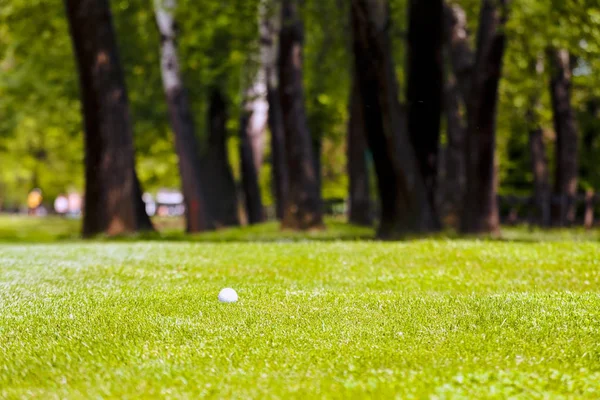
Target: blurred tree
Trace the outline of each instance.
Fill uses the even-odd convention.
[[[364,0],[353,0],[351,4],[351,16],[353,36],[354,66],[357,74],[358,86],[363,106],[365,124],[368,128],[367,139],[374,159],[380,202],[380,222],[378,232],[379,237],[387,238],[411,232],[420,232],[429,231],[437,228],[436,220],[417,163],[406,129],[403,114],[398,101],[397,85],[388,32],[389,22],[389,5],[388,1]]]
[[[434,218],[438,218],[435,208],[435,199],[438,169],[438,152],[440,136],[440,124],[442,108],[443,78],[443,62],[442,55],[443,33],[443,0],[409,0],[409,28],[407,40],[407,112],[408,132],[428,194],[430,203],[434,209]]]
[[[289,189],[289,179],[285,149],[285,134],[283,126],[283,116],[281,106],[279,87],[278,52],[278,38],[281,22],[281,13],[279,1],[273,0],[263,0],[259,11],[260,25],[261,61],[265,70],[267,86],[268,116],[268,123],[271,136],[271,161],[273,188],[275,200],[276,216],[279,220],[283,219],[286,200]]]
[[[571,55],[567,49],[555,49],[551,48],[546,52],[550,64],[551,72],[550,88],[554,121],[554,127],[556,134],[556,145],[555,149],[556,155],[554,189],[559,201],[554,209],[553,216],[554,224],[560,226],[573,224],[575,217],[575,197],[577,193],[578,159],[578,130],[573,109],[571,105],[572,66]]]
[[[269,36],[269,27],[263,24],[268,24],[269,12],[268,8],[270,0],[262,0],[259,6],[257,30],[259,42],[259,51],[254,57],[250,57],[245,74],[246,80],[242,103],[240,126],[240,149],[242,184],[248,222],[252,224],[262,222],[264,218],[263,211],[263,206],[259,184],[259,173],[262,168],[266,134],[265,134],[268,123],[269,109],[267,81],[268,77],[267,73],[272,51],[272,41]]]
[[[106,0],[92,1],[65,0],[68,19],[80,77],[80,87],[85,126],[85,153],[86,181],[83,228],[84,235],[89,236],[103,232],[113,235],[151,228],[151,224],[145,212],[135,168],[131,121],[125,84],[119,60],[109,4]]]
[[[282,228],[299,229],[323,228],[322,213],[322,202],[319,190],[318,180],[310,134],[307,123],[304,101],[303,76],[302,76],[304,28],[299,12],[297,0],[283,0],[282,7],[282,21],[279,46],[279,74],[281,87],[280,94],[285,134],[286,138],[285,142],[289,179],[289,192],[287,197],[282,224]]]
[[[347,168],[350,182],[349,189],[348,203],[349,211],[349,222],[355,224],[360,225],[371,226],[373,222],[371,207],[369,173],[367,159],[367,150],[368,148],[366,140],[367,130],[363,116],[364,108],[357,83],[355,78],[352,84],[353,85],[350,99],[350,116],[348,124],[347,153]]]
[[[212,223],[204,200],[200,164],[200,156],[192,114],[180,73],[176,42],[176,25],[172,14],[177,5],[175,0],[154,0],[157,25],[161,36],[161,65],[162,77],[172,129],[174,133],[185,206],[186,228],[187,232],[198,232],[206,230],[211,227]]]
[[[546,227],[550,225],[550,186],[548,168],[548,163],[544,139],[544,134],[539,115],[540,101],[540,96],[539,92],[533,92],[529,100],[529,107],[526,117],[529,133],[529,145],[531,165],[533,176],[533,199],[535,206],[536,222],[541,226]],[[544,58],[540,55],[537,57],[532,57],[530,64],[536,75],[541,77],[544,70]]]
[[[465,142],[466,128],[466,101],[469,90],[474,58],[470,42],[470,35],[468,30],[466,14],[460,6],[444,4],[443,18],[444,26],[446,68],[444,90],[444,112],[446,119],[446,138],[445,145],[442,150],[443,162],[439,167],[441,184],[438,191],[438,200],[440,217],[445,224],[458,229],[466,181],[466,146]]]
[[[465,197],[461,221],[461,231],[467,233],[495,233],[499,231],[499,218],[497,200],[497,176],[495,160],[496,134],[495,124],[497,111],[498,91],[506,40],[505,27],[508,16],[508,0],[483,0],[480,15],[475,62],[467,104],[467,174]]]
[[[215,86],[211,90],[208,114],[209,136],[201,166],[201,170],[203,175],[204,191],[211,218],[216,227],[234,226],[239,224],[238,211],[238,204],[235,183],[228,159],[228,149],[226,145],[227,131],[226,125],[228,117],[226,100],[219,87]]]

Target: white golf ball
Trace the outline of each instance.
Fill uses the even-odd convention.
[[[224,288],[219,292],[218,299],[221,302],[228,303],[237,302],[238,298],[238,296],[235,290],[231,288]]]

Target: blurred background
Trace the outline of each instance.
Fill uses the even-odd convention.
[[[280,219],[283,228],[302,230],[327,228],[322,215],[332,215],[360,225],[377,226],[380,237],[449,229],[470,233],[497,232],[501,224],[533,224],[541,226],[594,226],[600,180],[600,5],[594,0],[463,0],[459,1],[375,0],[178,0],[150,1],[134,0],[2,0],[0,8],[0,214],[0,226],[8,215],[53,216],[81,221],[84,235],[123,233],[163,228],[165,218],[175,218],[178,228],[194,232]]]

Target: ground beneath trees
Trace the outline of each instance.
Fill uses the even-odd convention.
[[[48,244],[0,243],[0,398],[99,398],[148,397],[291,398],[304,397],[351,398],[498,397],[600,397],[600,247],[597,241],[480,241],[437,238],[394,243],[347,241],[324,241],[243,243],[240,231],[222,244],[213,241],[61,242]],[[237,290],[241,300],[234,304],[217,303],[219,289],[229,286]],[[252,234],[271,239],[264,226]]]

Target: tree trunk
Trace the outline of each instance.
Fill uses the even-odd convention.
[[[550,196],[548,176],[548,169],[547,160],[545,152],[545,145],[543,139],[543,130],[538,124],[530,126],[529,133],[529,145],[533,176],[534,196],[533,195],[535,209],[536,221],[540,226],[547,227],[550,225]],[[533,120],[530,116],[528,119]]]
[[[184,198],[187,233],[200,232],[211,228],[210,216],[207,211],[205,204],[201,179],[199,146],[196,139],[194,123],[189,104],[180,74],[176,45],[176,25],[172,14],[176,6],[176,0],[155,0],[155,7],[156,19],[161,39],[161,69],[163,84],[166,96],[171,126],[175,136],[176,151],[179,159],[179,168]]]
[[[444,23],[445,51],[450,67],[446,73],[446,78],[444,94],[444,108],[447,124],[447,144],[444,150],[444,163],[441,170],[442,181],[438,203],[440,208],[440,215],[445,224],[458,229],[466,185],[466,110],[474,59],[471,47],[465,12],[458,6],[444,4],[443,19]]]
[[[353,80],[350,102],[350,117],[348,127],[347,152],[347,167],[349,179],[349,222],[358,225],[371,226],[373,222],[371,211],[369,183],[369,174],[367,160],[366,128],[363,116],[363,106],[355,77]]]
[[[528,123],[529,135],[529,146],[533,179],[535,220],[537,224],[544,227],[548,227],[551,223],[550,204],[550,190],[548,168],[548,164],[543,136],[543,130],[537,115],[539,106],[539,94],[537,93],[530,99],[530,108],[527,113],[526,118]],[[539,79],[543,71],[543,59],[539,58],[531,62],[533,71]]]
[[[459,224],[466,181],[466,170],[465,166],[466,160],[465,150],[466,128],[464,118],[464,106],[457,82],[453,74],[449,71],[447,75],[444,96],[444,105],[447,124],[447,142],[444,152],[444,159],[443,178],[441,186],[440,214],[445,224],[457,229]]]
[[[137,185],[134,156],[133,133],[126,88],[118,54],[110,7],[107,0],[64,0],[79,73],[81,94],[85,129],[85,174],[86,178],[83,229],[84,236],[89,236],[104,232],[111,236],[136,231],[148,226],[147,218],[140,218],[143,212],[139,210],[142,204]]]
[[[249,224],[255,224],[263,221],[263,207],[259,182],[259,172],[262,165],[264,144],[264,134],[268,119],[268,108],[266,78],[264,69],[260,66],[253,83],[244,94],[244,102],[241,115],[240,126],[240,149],[242,184],[248,221]]]
[[[550,87],[552,103],[554,126],[556,134],[556,163],[554,189],[555,193],[559,198],[559,204],[554,210],[553,214],[554,223],[559,226],[570,225],[575,221],[575,198],[577,190],[578,164],[578,130],[574,112],[571,105],[571,80],[572,76],[569,51],[562,49],[549,49],[547,53],[551,69],[551,80]]]
[[[409,0],[408,64],[407,90],[408,112],[408,131],[428,194],[430,203],[434,209],[437,180],[437,170],[440,130],[440,121],[442,109],[443,77],[442,42],[443,34],[443,0],[424,1],[420,0]]]
[[[201,162],[202,168],[202,181],[204,185],[204,196],[213,223],[216,228],[239,225],[238,206],[235,183],[229,162],[228,153],[226,142],[227,136],[226,124],[227,120],[227,110],[225,101],[219,88],[213,88],[210,93],[209,106],[209,133],[208,142]]]
[[[397,85],[391,52],[391,47],[388,30],[389,24],[389,5],[388,1],[370,0],[351,0],[351,20],[353,35],[354,66],[363,107],[365,124],[368,128],[367,140],[374,159],[380,203],[380,224],[378,230],[378,237],[388,238],[412,232],[422,232],[434,230],[438,228],[422,177],[406,130],[401,108],[398,101]]]
[[[587,229],[591,229],[594,224],[594,199],[595,195],[593,190],[587,189],[585,197],[584,220],[584,227]]]
[[[269,85],[268,91],[269,111],[269,124],[271,135],[271,159],[275,202],[277,219],[282,220],[284,214],[286,199],[289,193],[289,176],[285,151],[285,134],[283,126],[283,119],[281,107],[279,90],[277,86],[273,85]]]
[[[278,68],[277,62],[278,58],[278,37],[280,30],[281,11],[278,6],[280,2],[273,0],[262,0],[259,8],[260,24],[261,61],[264,65],[267,85],[268,117],[268,123],[271,136],[271,159],[273,190],[275,200],[276,216],[279,221],[283,219],[285,204],[289,189],[289,180],[285,150],[285,134],[283,124],[283,117],[280,98]]]
[[[466,103],[471,91],[471,84],[475,59],[470,43],[470,35],[467,26],[466,14],[462,8],[455,4],[451,6],[444,4],[444,25],[445,33],[448,43],[448,48],[453,72],[457,82],[458,88],[462,98],[462,101]]]
[[[495,130],[498,86],[501,75],[502,63],[505,47],[505,27],[508,15],[508,0],[484,0],[480,15],[476,61],[468,101],[467,154],[467,183],[460,230],[465,233],[499,233],[499,220],[497,200],[497,175],[495,161]]]
[[[322,195],[322,163],[321,159],[322,145],[322,139],[321,134],[314,135],[313,133],[311,140],[311,145],[313,150],[314,158],[314,164],[315,172],[317,179],[317,188],[320,198]]]
[[[322,214],[322,200],[319,192],[317,172],[315,170],[315,160],[311,142],[311,137],[308,127],[304,102],[304,96],[302,70],[303,32],[303,24],[299,16],[297,0],[284,0],[282,6],[282,26],[280,34],[279,61],[279,71],[281,87],[280,93],[284,127],[286,138],[285,142],[289,179],[289,193],[287,197],[282,226],[284,228],[305,230],[323,227]]]

